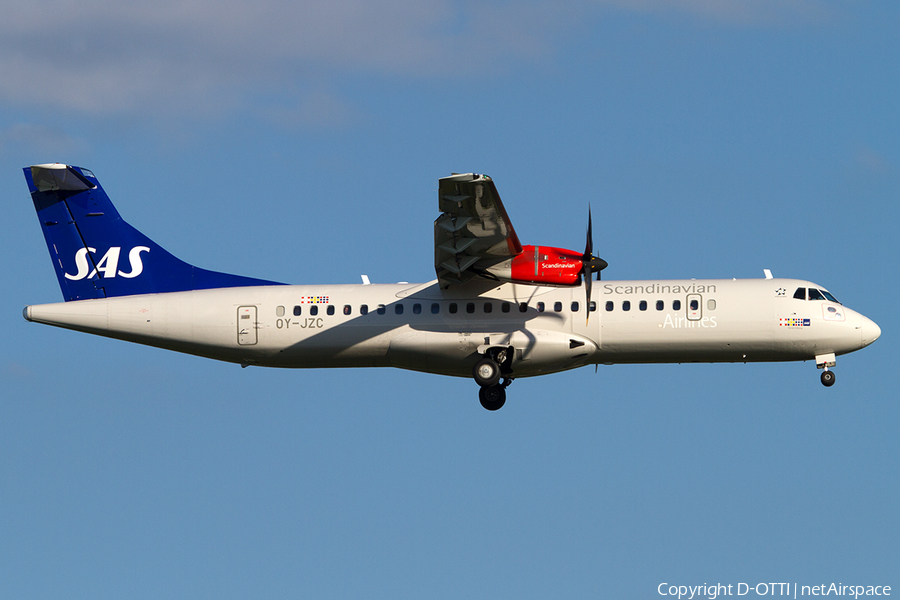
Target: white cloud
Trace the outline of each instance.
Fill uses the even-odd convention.
[[[338,95],[321,88],[305,93],[288,94],[288,98],[295,101],[290,104],[279,104],[265,110],[265,117],[280,127],[290,128],[317,129],[326,128],[330,129],[346,127],[359,119],[358,111]]]
[[[885,174],[893,171],[893,166],[883,155],[869,147],[863,146],[856,149],[855,159],[855,163],[860,166],[863,170],[869,174]]]
[[[687,14],[717,22],[740,26],[761,25],[780,25],[796,21],[806,22],[823,20],[829,16],[831,11],[823,3],[816,0],[597,0],[601,3],[618,7],[622,9],[656,13],[677,12]]]
[[[33,378],[35,374],[29,367],[15,362],[10,362],[5,364],[2,370],[4,377],[11,379],[25,380],[29,380]]]
[[[518,60],[535,61],[551,57],[561,35],[597,15],[599,7],[611,5],[629,10],[666,11],[675,9],[726,21],[745,20],[780,12],[770,0],[604,0],[555,3],[539,0],[517,4],[444,0],[332,0],[328,2],[294,2],[283,0],[185,0],[147,0],[136,4],[106,0],[55,0],[47,2],[14,4],[5,8],[0,31],[0,101],[87,113],[146,114],[176,112],[225,112],[251,97],[257,88],[293,82],[309,98],[296,101],[314,111],[323,107],[315,102],[317,92],[301,85],[308,78],[347,73],[451,78],[473,72],[495,72]],[[782,2],[778,5],[806,5],[810,2]]]
[[[87,150],[88,144],[82,140],[71,137],[60,130],[50,127],[26,123],[17,123],[0,131],[0,155],[14,155],[18,157],[32,157],[34,164],[58,159],[58,157]]]

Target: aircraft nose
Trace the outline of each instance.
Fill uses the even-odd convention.
[[[864,347],[872,343],[880,337],[881,333],[881,329],[875,322],[868,318],[861,315],[861,341]]]

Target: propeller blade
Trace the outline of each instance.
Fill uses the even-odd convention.
[[[592,278],[589,263],[585,262],[583,268],[583,279],[585,287],[586,297],[585,307],[586,313],[586,325],[589,321],[591,296]]]
[[[592,271],[591,263],[593,258],[592,219],[590,204],[589,205],[589,217],[586,238],[586,245],[584,254],[582,259],[583,263],[583,279],[585,287],[586,297],[585,307],[586,313],[586,325],[589,323],[592,279],[591,273]]]
[[[588,223],[586,245],[584,255],[584,260],[589,260],[592,256],[593,251],[592,228],[592,224],[591,209],[589,204],[589,218]]]
[[[587,231],[585,251],[582,257],[583,268],[582,273],[586,294],[586,323],[589,322],[592,281],[591,273],[596,272],[598,281],[600,278],[600,272],[608,266],[608,262],[603,259],[593,256],[592,218],[591,211],[589,204],[589,215]]]
[[[582,257],[582,260],[585,267],[584,273],[597,272],[599,278],[599,272],[607,267],[608,263],[603,259],[593,256],[592,216],[589,205],[589,216],[585,251]]]

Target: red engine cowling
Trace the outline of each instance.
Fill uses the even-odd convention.
[[[504,281],[557,286],[570,286],[577,285],[583,268],[583,255],[578,252],[559,248],[534,246],[523,246],[523,252],[512,258],[488,269],[489,273]]]

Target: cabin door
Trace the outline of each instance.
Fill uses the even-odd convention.
[[[699,321],[702,317],[702,299],[700,294],[689,294],[687,297],[687,319],[690,321]]]
[[[255,345],[257,342],[257,306],[243,306],[238,308],[237,331],[238,345]]]

